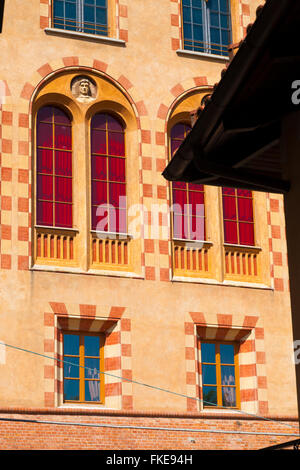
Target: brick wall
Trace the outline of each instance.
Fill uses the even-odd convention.
[[[46,413],[41,410],[0,410],[0,446],[2,450],[33,450],[93,449],[144,450],[148,449],[157,450],[177,449],[182,450],[255,450],[296,439],[295,435],[299,429],[295,420],[287,417],[276,422],[248,418],[244,416],[226,414],[215,415],[211,414],[204,417],[192,414],[180,415],[156,415],[152,414],[101,412],[96,413],[71,411],[61,412],[48,409]],[[90,426],[83,426],[52,424],[54,422],[89,424]],[[195,430],[225,431],[227,433],[211,432],[195,432]],[[132,427],[147,427],[156,428],[160,427],[165,429],[137,429]],[[12,422],[11,419],[26,420],[31,420],[31,422]],[[115,428],[109,426],[122,426],[122,428]],[[33,422],[36,420],[45,422],[41,423]],[[170,428],[178,430],[165,430]]]

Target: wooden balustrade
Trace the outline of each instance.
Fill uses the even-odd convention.
[[[260,274],[260,248],[253,247],[235,246],[225,245],[224,248],[225,274],[225,279],[229,279],[233,280],[242,281],[259,282]]]
[[[76,230],[60,228],[46,227],[35,227],[35,262],[38,264],[54,264],[70,266],[76,265]]]
[[[123,237],[117,234],[116,234],[113,239],[111,234],[97,236],[97,232],[93,232],[91,235],[91,255],[92,267],[97,269],[114,269],[125,270],[129,269],[130,261],[130,238],[127,236]]]
[[[210,270],[210,250],[211,244],[206,242],[201,243],[199,242],[192,242],[173,240],[173,274],[176,276],[188,276],[195,277],[200,276],[208,277]]]

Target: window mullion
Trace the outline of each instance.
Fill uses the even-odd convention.
[[[84,403],[85,399],[85,384],[84,380],[85,376],[84,363],[84,336],[80,334],[79,339],[80,337],[79,352],[79,372],[80,392],[80,396],[79,401]]]
[[[204,52],[209,54],[210,50],[210,32],[209,28],[210,24],[209,15],[209,8],[206,1],[202,0],[203,6],[202,5],[202,10],[203,20],[202,18],[203,24],[203,32]]]
[[[216,343],[216,367],[216,371],[217,391],[217,404],[218,406],[222,406],[222,393],[221,374],[220,355],[220,344],[218,343]]]

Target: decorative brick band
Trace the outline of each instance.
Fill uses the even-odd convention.
[[[267,215],[269,234],[269,247],[271,270],[271,276],[272,286],[275,291],[284,292],[289,292],[288,265],[285,227],[284,208],[283,195],[273,194],[266,193],[267,202]]]
[[[187,410],[192,412],[203,409],[202,397],[201,352],[199,348],[200,340],[202,339],[235,341],[239,343],[239,366],[241,411],[251,413],[268,414],[267,387],[264,340],[264,328],[260,325],[261,321],[258,316],[241,316],[225,314],[207,315],[200,312],[189,312],[189,318],[185,323],[185,332],[186,344],[185,348],[186,366],[187,373],[186,377],[187,395],[192,398],[187,398]]]
[[[0,105],[0,177],[0,263],[1,269],[12,269],[12,264],[13,234],[12,219],[13,193],[12,191],[14,175],[12,169],[13,135],[13,113],[11,99],[11,94],[7,82],[2,79],[0,83],[1,88]]]
[[[62,342],[63,338],[62,330],[102,333],[105,335],[104,356],[105,408],[128,410],[133,408],[132,383],[126,379],[132,380],[131,353],[131,320],[122,316],[126,312],[126,307],[70,304],[51,302],[45,307],[44,320],[45,335],[44,346],[44,352],[47,356],[52,355],[54,359],[46,358],[44,368],[45,392],[45,407],[59,406],[63,404],[63,360]]]

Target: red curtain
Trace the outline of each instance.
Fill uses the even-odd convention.
[[[37,117],[37,224],[40,225],[64,227],[72,227],[72,132],[70,119],[65,112],[58,108],[51,106],[45,106],[39,110]]]
[[[255,243],[254,231],[253,208],[252,192],[248,190],[229,188],[222,188],[223,200],[224,237],[225,243],[229,243],[236,244],[253,246]]]
[[[100,222],[101,230],[113,232],[126,232],[126,180],[124,126],[119,120],[107,113],[99,113],[92,117],[91,128],[91,171],[92,193],[91,197],[92,201],[92,229],[95,230]],[[97,211],[98,206],[102,206],[98,210],[98,216]]]
[[[173,214],[173,238],[200,240],[205,240],[205,218],[204,195],[204,186],[199,184],[179,182],[172,182]],[[190,125],[183,123],[177,123],[171,130],[171,152],[172,156],[179,147],[191,129]]]

